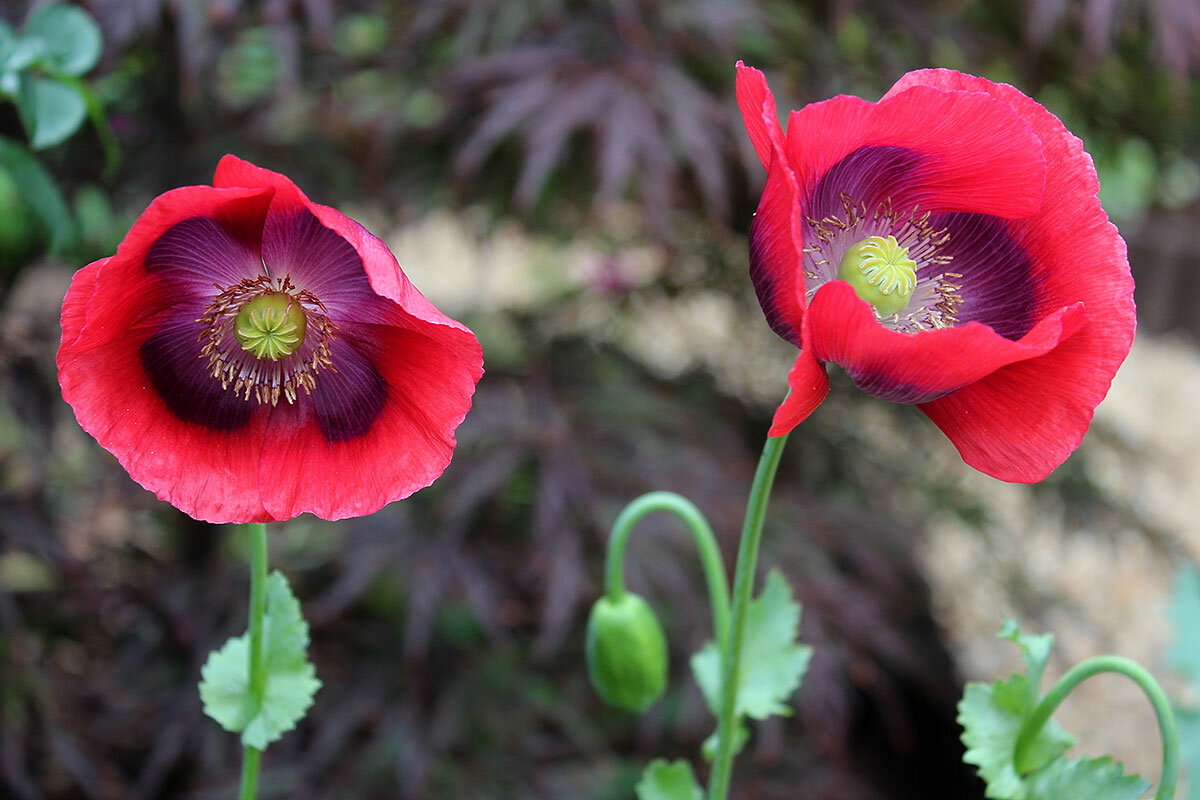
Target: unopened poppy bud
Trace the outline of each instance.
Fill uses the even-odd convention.
[[[608,703],[630,711],[643,711],[663,693],[667,675],[667,651],[663,630],[653,611],[643,599],[631,593],[624,593],[620,600],[614,602],[605,597],[597,601],[590,614],[586,638],[586,656],[590,680],[599,695]]]

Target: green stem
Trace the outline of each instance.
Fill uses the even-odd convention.
[[[709,800],[725,800],[731,778],[735,739],[740,718],[736,706],[747,615],[752,593],[763,523],[770,492],[787,437],[767,437],[750,493],[735,573],[729,635],[723,641],[721,692],[717,734],[717,750],[709,783]]]
[[[253,706],[256,712],[262,705],[266,692],[267,672],[264,662],[263,634],[265,611],[268,555],[265,523],[252,523],[247,526],[250,534],[251,577],[249,611],[249,685]],[[239,800],[255,800],[261,750],[245,745]]]
[[[635,525],[644,517],[657,511],[666,511],[675,514],[687,525],[694,538],[701,560],[707,584],[716,641],[723,641],[728,628],[729,608],[729,589],[724,566],[716,539],[702,512],[690,500],[673,492],[657,491],[643,495],[627,505],[614,523],[609,541],[606,564],[606,595],[611,602],[618,602],[624,594],[623,561],[628,540]]]
[[[1044,725],[1068,694],[1086,679],[1101,673],[1109,672],[1125,675],[1138,684],[1150,701],[1156,714],[1161,735],[1163,751],[1161,772],[1155,800],[1170,800],[1174,797],[1179,775],[1179,744],[1177,728],[1170,703],[1163,689],[1148,671],[1132,660],[1117,656],[1106,655],[1092,658],[1080,663],[1063,675],[1020,728],[1014,751],[1014,765],[1020,773],[1028,772],[1023,767],[1024,757]]]

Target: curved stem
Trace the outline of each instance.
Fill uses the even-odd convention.
[[[249,611],[249,686],[253,704],[256,710],[261,707],[265,695],[267,674],[264,662],[263,631],[264,627],[268,555],[265,523],[252,523],[247,526],[250,536],[251,575]],[[245,745],[239,800],[255,800],[261,750]]]
[[[626,506],[614,523],[608,545],[605,580],[606,594],[610,601],[619,601],[624,594],[623,561],[628,540],[635,525],[644,517],[657,511],[666,511],[675,514],[687,525],[695,541],[702,564],[708,589],[716,641],[722,642],[728,629],[729,607],[729,589],[724,566],[717,542],[710,526],[700,510],[687,498],[672,492],[656,491],[637,498]]]
[[[750,493],[736,567],[729,633],[723,641],[720,708],[718,712],[717,749],[709,784],[709,800],[725,800],[732,772],[733,751],[739,719],[736,706],[747,614],[751,598],[763,523],[771,488],[787,437],[767,437]]]
[[[1014,751],[1014,764],[1019,772],[1024,772],[1022,765],[1026,752],[1052,714],[1070,692],[1085,680],[1100,673],[1109,672],[1125,675],[1138,684],[1152,704],[1158,720],[1163,748],[1162,766],[1155,800],[1173,800],[1180,771],[1179,739],[1173,712],[1165,692],[1149,672],[1136,662],[1119,656],[1099,656],[1080,663],[1063,675],[1024,723],[1019,731]]]

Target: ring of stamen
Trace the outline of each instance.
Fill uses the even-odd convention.
[[[892,240],[913,264],[914,287],[908,300],[897,309],[882,309],[873,303],[877,318],[886,326],[902,332],[951,327],[958,323],[958,312],[964,301],[960,294],[962,274],[944,271],[953,258],[939,250],[950,240],[950,231],[931,225],[931,211],[920,211],[916,204],[909,211],[897,211],[892,198],[887,197],[870,209],[843,192],[841,198],[844,213],[826,215],[819,219],[807,215],[802,271],[808,301],[825,282],[845,277],[839,274],[843,261],[854,247],[869,239]],[[876,290],[880,297],[888,296]]]
[[[207,372],[226,389],[231,389],[248,402],[252,394],[260,404],[277,405],[281,397],[289,403],[295,403],[302,388],[307,395],[316,387],[316,374],[322,370],[337,371],[331,360],[331,343],[336,337],[337,329],[320,300],[308,290],[297,290],[288,276],[276,278],[260,275],[223,288],[217,285],[219,292],[198,320],[204,327],[197,339],[203,343],[199,357],[208,359]]]

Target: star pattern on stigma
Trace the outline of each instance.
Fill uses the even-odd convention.
[[[903,332],[953,327],[958,321],[957,312],[962,303],[960,295],[962,274],[944,269],[953,262],[953,256],[939,251],[952,239],[947,228],[935,228],[931,223],[931,211],[921,212],[917,203],[907,212],[896,212],[892,197],[883,198],[869,213],[866,204],[842,192],[840,198],[844,211],[843,215],[829,214],[818,220],[808,216],[805,221],[812,234],[812,241],[803,247],[803,270],[806,302],[810,302],[818,289],[830,280],[846,277],[840,267],[852,249],[875,239],[890,240],[912,263],[913,282],[905,308],[893,313],[883,313],[877,305],[872,304],[880,323],[889,328]]]

